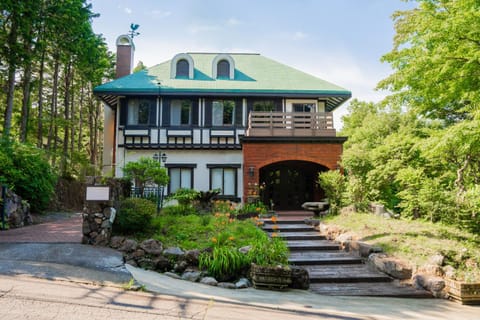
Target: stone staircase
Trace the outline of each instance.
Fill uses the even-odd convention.
[[[304,219],[312,216],[304,212],[295,213],[279,213],[275,224],[269,219],[264,220],[264,231],[271,234],[275,232],[286,241],[290,251],[289,264],[303,267],[308,271],[310,279],[310,290],[316,293],[327,295],[368,296],[409,297],[421,298],[432,297],[427,291],[414,289],[410,286],[403,286],[399,284],[390,277],[376,270],[364,263],[363,259],[351,253],[341,250],[339,244],[328,240],[312,227],[306,224]]]

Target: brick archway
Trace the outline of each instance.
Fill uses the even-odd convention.
[[[260,169],[272,164],[288,161],[299,161],[317,164],[330,170],[337,170],[343,149],[343,143],[347,139],[342,137],[324,138],[320,138],[312,139],[307,141],[298,139],[286,138],[275,140],[264,138],[244,138],[242,142],[244,166],[243,175],[243,184],[244,182],[243,195],[246,202],[248,194],[248,184],[256,183],[260,183]]]

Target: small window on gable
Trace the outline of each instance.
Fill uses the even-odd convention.
[[[218,62],[217,69],[217,78],[222,79],[228,79],[230,76],[230,65],[228,61],[226,60],[222,60]]]
[[[176,77],[179,78],[188,78],[189,76],[189,63],[186,59],[182,59],[178,61],[176,67]]]

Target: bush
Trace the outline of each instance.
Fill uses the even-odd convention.
[[[126,234],[145,233],[151,226],[152,219],[156,212],[156,205],[148,200],[140,198],[131,198],[123,200],[120,204],[120,207],[113,226],[114,233]]]
[[[289,251],[285,241],[281,239],[276,237],[270,238],[264,234],[256,239],[252,246],[252,249],[249,251],[248,256],[250,262],[262,266],[267,266],[288,265],[288,261]]]
[[[170,195],[169,198],[177,200],[180,205],[185,205],[183,206],[192,205],[194,201],[198,198],[199,194],[199,192],[195,190],[191,189],[184,188],[180,188]]]
[[[324,190],[326,195],[329,200],[330,208],[330,213],[337,214],[339,210],[342,206],[344,202],[343,197],[346,187],[345,177],[338,171],[327,171],[319,174],[318,181],[320,185]]]
[[[162,210],[162,214],[167,215],[186,215],[197,214],[197,212],[195,208],[191,206],[187,205],[171,205],[173,206],[168,206],[163,208]]]
[[[246,255],[240,252],[236,247],[226,246],[215,246],[211,254],[206,252],[202,253],[199,258],[199,266],[201,269],[205,269],[213,276],[220,281],[227,281],[238,276],[239,273],[249,265],[249,262]]]
[[[32,211],[42,211],[48,207],[52,195],[53,195],[57,178],[47,160],[43,151],[33,146],[6,141],[0,141],[0,184],[5,184],[17,194],[30,203]]]

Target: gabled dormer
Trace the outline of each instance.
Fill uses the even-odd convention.
[[[228,79],[229,80],[234,80],[235,70],[235,61],[230,55],[226,54],[219,54],[212,60],[212,77],[215,79],[224,80]]]
[[[175,55],[171,62],[171,79],[194,79],[194,60],[189,54],[185,53],[181,53],[176,55]]]

